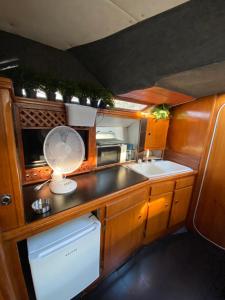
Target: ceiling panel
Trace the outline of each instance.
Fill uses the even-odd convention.
[[[143,19],[151,17],[161,13],[167,10],[189,1],[190,0],[137,0],[110,0],[124,10],[132,16],[138,21],[142,21]]]
[[[135,23],[135,20],[122,10],[111,2],[102,0],[68,0],[64,1],[46,0],[0,0],[0,29],[26,37],[60,49],[65,49],[100,39]]]
[[[66,49],[83,44],[98,40],[119,31],[136,23],[144,19],[152,16],[187,1],[181,0],[95,0],[68,0],[64,1],[54,0],[0,0],[0,29],[23,36],[60,49]]]

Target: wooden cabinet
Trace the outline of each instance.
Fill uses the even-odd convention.
[[[185,221],[188,211],[190,201],[192,193],[192,186],[188,186],[188,187],[183,188],[176,190],[175,189],[174,195],[171,213],[169,225],[171,227],[176,225]]]
[[[157,120],[153,118],[149,118],[147,122],[145,144],[144,148],[147,149],[153,150],[156,149],[165,149],[167,136],[167,133],[169,125],[169,121],[170,120],[166,119]]]
[[[151,185],[149,202],[148,207],[148,215],[145,236],[145,243],[148,243],[164,235],[172,230],[174,226],[178,225],[178,226],[185,222],[187,215],[190,201],[192,193],[192,189],[194,182],[194,176],[187,176],[174,180],[169,180],[156,183]]]
[[[144,236],[145,226],[147,214],[148,188],[143,188],[138,190],[125,195],[125,196],[115,199],[112,203],[108,205],[106,209],[105,236],[104,263],[104,271],[107,273],[115,269],[129,257],[135,250],[141,246]]]
[[[24,222],[23,214],[22,197],[19,169],[17,158],[17,153],[14,132],[12,110],[12,99],[10,94],[11,84],[10,80],[6,79],[0,77],[0,175],[1,179],[0,188],[0,231],[5,231],[16,227]]]
[[[148,217],[145,236],[147,241],[149,242],[161,236],[163,232],[165,232],[167,228],[168,224],[171,206],[173,193],[171,191],[170,193],[158,195],[150,198],[149,206],[148,211]]]

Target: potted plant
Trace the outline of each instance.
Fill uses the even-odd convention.
[[[36,94],[37,90],[40,86],[40,79],[38,75],[38,74],[33,71],[29,69],[25,69],[23,74],[24,82],[24,86],[26,93],[27,98],[36,98]]]
[[[113,96],[111,92],[105,89],[102,89],[101,92],[101,99],[99,107],[102,108],[110,108],[114,107],[114,105]]]
[[[154,106],[151,112],[151,114],[154,118],[158,120],[161,119],[168,119],[170,115],[170,113],[169,106],[166,104],[159,104],[161,105]]]
[[[90,93],[90,88],[87,83],[86,83],[83,82],[78,84],[78,89],[76,93],[77,98],[78,97],[80,105],[85,105],[83,106],[87,105],[87,98],[89,97]]]
[[[77,86],[73,81],[69,81],[61,80],[59,83],[59,88],[58,88],[61,94],[62,94],[63,100],[66,103],[70,103],[72,98],[72,97],[76,95]]]
[[[47,99],[52,100],[56,100],[56,91],[58,90],[59,84],[57,80],[52,76],[49,74],[44,74],[41,80],[41,84],[40,88],[46,93]]]
[[[101,87],[93,84],[90,84],[89,87],[89,92],[88,90],[89,97],[91,104],[92,107],[97,108],[99,107],[99,103],[101,98]]]

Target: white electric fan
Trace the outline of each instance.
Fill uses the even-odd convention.
[[[73,128],[65,126],[58,126],[51,130],[47,135],[44,142],[43,149],[44,155],[46,160],[48,164],[53,170],[52,178],[49,185],[50,190],[54,193],[58,194],[62,194],[71,192],[75,190],[77,186],[76,181],[69,179],[64,177],[64,175],[71,173],[81,166],[83,161],[85,153],[84,143],[80,135]]]

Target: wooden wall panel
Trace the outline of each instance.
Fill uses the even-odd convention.
[[[194,223],[198,231],[206,237],[221,247],[225,248],[225,185],[224,180],[225,160],[225,156],[224,152],[225,142],[224,138],[225,134],[225,106],[224,108],[225,100],[225,95],[220,95],[217,99],[212,122],[210,129],[210,134],[208,138],[204,156],[203,158],[199,175],[199,180],[195,189],[194,200],[198,202],[197,210],[194,219]],[[210,146],[213,134],[215,128],[215,133],[210,153],[209,155]],[[218,116],[218,124],[215,123]],[[218,115],[219,110],[220,114]]]
[[[20,176],[16,150],[12,112],[11,85],[11,81],[0,77],[0,176],[1,180],[0,185],[0,194],[2,195],[7,194],[11,195],[12,202],[8,205],[0,205],[0,231],[4,231],[15,227],[24,224],[22,197]],[[7,88],[6,83],[9,83]]]
[[[191,167],[197,170],[204,150],[205,145],[209,132],[211,116],[215,102],[216,96],[209,96],[173,108],[172,113],[172,117],[169,128],[168,133],[167,142],[167,146],[165,152],[165,159],[171,160]]]

